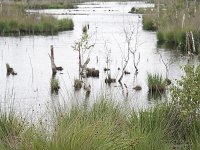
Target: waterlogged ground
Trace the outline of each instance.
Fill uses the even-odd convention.
[[[128,12],[133,6],[138,7],[149,7],[153,5],[139,2],[120,3],[116,2],[105,2],[101,3],[97,3],[87,3],[80,5],[78,9],[66,10],[62,9],[56,10],[51,10],[29,11],[32,12],[51,14],[59,18],[64,18],[69,17],[73,19],[75,27],[73,31],[62,32],[55,36],[35,36],[13,37],[0,37],[0,102],[3,107],[12,106],[20,112],[33,112],[40,115],[45,110],[49,103],[65,103],[70,106],[73,103],[81,104],[84,100],[84,91],[74,92],[73,85],[74,79],[78,77],[78,53],[73,50],[74,41],[80,38],[83,25],[88,24],[90,25],[89,33],[91,37],[91,44],[95,42],[95,46],[91,51],[90,56],[91,60],[89,66],[100,70],[100,78],[89,78],[88,81],[91,84],[92,90],[89,103],[93,103],[96,97],[104,94],[112,96],[117,101],[122,102],[126,101],[126,104],[131,107],[142,108],[157,101],[148,98],[147,73],[157,73],[165,75],[166,71],[161,59],[160,54],[166,63],[173,62],[169,68],[169,78],[173,80],[180,78],[183,73],[180,67],[187,63],[189,58],[184,57],[177,52],[156,48],[156,32],[147,32],[142,30],[141,15],[135,14],[129,14]],[[121,71],[118,71],[118,67],[122,67],[122,60],[127,50],[124,30],[132,30],[132,26],[135,30],[132,45],[134,49],[136,37],[136,31],[138,28],[138,48],[136,57],[140,56],[140,61],[138,66],[139,72],[136,78],[134,75],[134,69],[131,57],[127,69],[131,74],[123,77],[125,78],[121,81],[126,84],[128,88],[128,92],[122,90],[118,83],[108,86],[104,83],[105,75],[103,69],[106,65],[106,49],[111,50],[111,73],[113,77],[119,78]],[[50,95],[50,89],[51,69],[50,60],[48,55],[50,51],[50,45],[53,45],[55,50],[55,64],[64,68],[63,74],[57,74],[61,87],[58,95]],[[19,75],[6,77],[6,63],[10,64]],[[136,85],[142,85],[142,90],[137,92],[132,89]],[[196,58],[188,62],[196,64],[198,60]],[[128,96],[128,100],[125,100],[125,97]],[[106,43],[107,48],[104,47]]]

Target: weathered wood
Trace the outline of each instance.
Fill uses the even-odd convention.
[[[117,82],[116,81],[116,79],[111,78],[109,74],[108,76],[109,77],[105,79],[105,83],[109,84]]]
[[[99,70],[97,70],[94,68],[87,68],[86,71],[86,76],[89,77],[99,77]]]
[[[84,78],[88,77],[87,76],[87,66],[90,61],[90,59],[89,57],[81,67],[82,71],[81,72],[81,76]]]
[[[91,92],[91,85],[89,83],[85,82],[84,83],[84,89],[86,92],[86,97],[90,97],[89,96]]]
[[[56,67],[57,72],[58,71],[62,71],[63,69],[63,67],[59,66],[60,67]]]
[[[17,74],[14,70],[13,67],[12,69],[8,63],[6,65],[7,72],[7,76],[9,76],[10,74],[14,75],[18,75]]]
[[[74,80],[74,89],[76,90],[80,90],[82,87],[82,81],[78,79]]]
[[[110,69],[108,68],[104,68],[105,73],[106,71],[110,71]]]
[[[182,28],[183,30],[185,19],[185,13],[183,15],[182,24]]]
[[[124,73],[125,75],[129,75],[130,73],[130,72],[125,70]]]
[[[57,72],[56,66],[54,60],[54,52],[53,45],[51,45],[51,55],[49,55],[51,62],[52,73],[54,76]]]
[[[193,53],[196,53],[196,51],[194,39],[193,33],[194,32],[190,31],[191,39],[192,41]]]

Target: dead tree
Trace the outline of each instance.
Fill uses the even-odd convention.
[[[160,58],[165,67],[166,73],[166,79],[169,80],[168,78],[169,68],[176,60],[177,59],[172,59],[164,60],[160,52],[157,53],[160,55]]]
[[[124,58],[124,64],[122,68],[122,72],[120,77],[118,81],[120,84],[121,82],[121,81],[123,78],[125,70],[128,64],[130,58],[131,44],[132,37],[134,33],[134,31],[132,31],[129,33],[125,28],[124,30],[125,35],[127,46],[127,54]]]
[[[140,61],[140,53],[139,53],[137,61],[136,58],[136,53],[138,49],[138,45],[139,47],[138,42],[139,27],[139,21],[138,19],[137,25],[135,39],[135,44],[134,49],[130,48],[130,51],[133,56],[133,62],[135,70],[135,73],[137,76],[138,72],[138,65]]]
[[[161,17],[160,16],[160,0],[157,0],[157,18]]]
[[[87,30],[83,30],[82,36],[79,40],[75,42],[74,46],[72,46],[73,49],[78,52],[79,66],[79,80],[82,80],[82,76],[85,72],[85,76],[86,75],[85,71],[88,63],[89,63],[90,60],[89,55],[91,49],[92,48],[94,47],[94,44],[91,44],[90,46],[89,41],[89,37],[88,32],[87,34],[88,28]],[[88,26],[84,26],[85,29]],[[84,61],[85,58],[86,57],[86,61],[85,62]],[[87,56],[84,55],[86,55],[87,52],[88,54]],[[84,63],[83,65],[83,61]]]
[[[86,95],[89,96],[91,89],[91,87],[89,83],[87,83],[86,79],[88,70],[87,66],[90,61],[89,55],[90,53],[91,48],[95,47],[94,46],[94,44],[89,45],[89,37],[88,33],[89,25],[85,25],[83,28],[83,30],[81,38],[77,41],[75,42],[74,46],[72,46],[73,49],[78,52],[78,56],[79,62],[78,61],[79,67],[79,81],[78,79],[74,80],[77,82],[74,84],[75,89],[79,90],[82,86],[82,83],[84,83],[84,88],[86,91]],[[76,88],[77,83],[79,83],[78,88]],[[86,60],[85,62],[83,61]]]
[[[196,53],[195,40],[194,39],[193,32],[191,31],[187,32],[186,33],[186,50],[189,56],[191,56]]]
[[[52,75],[56,75],[57,72],[56,67],[54,60],[54,52],[53,45],[51,45],[51,55],[49,55],[51,61]]]
[[[124,64],[122,68],[122,72],[120,77],[118,81],[120,83],[124,75],[124,73],[128,64],[130,58],[130,54],[132,54],[133,58],[132,56],[133,60],[133,64],[136,71],[136,75],[138,72],[138,67],[137,67],[140,61],[140,52],[137,60],[136,59],[136,53],[138,49],[138,38],[139,30],[138,32],[139,25],[139,21],[138,21],[136,30],[135,39],[135,44],[134,49],[131,44],[133,40],[134,32],[134,28],[131,28],[130,31],[126,31],[128,30],[124,29],[124,32],[127,45],[127,53],[125,57],[124,58]]]
[[[59,66],[60,67],[56,67],[54,60],[54,49],[52,44],[51,46],[51,55],[49,55],[51,61],[52,75],[56,75],[57,71],[62,71],[63,69],[63,67]]]
[[[109,85],[112,83],[115,83],[116,81],[116,79],[112,78],[111,77],[111,71],[110,67],[111,63],[111,49],[108,49],[108,48],[106,41],[104,47],[106,51],[105,53],[106,67],[105,69],[104,67],[104,70],[106,73],[105,83]]]
[[[81,65],[81,73],[80,73],[83,78],[86,78],[87,76],[87,66],[90,61],[90,58],[87,58],[87,59],[83,65]]]
[[[12,67],[9,67],[11,66],[7,63],[6,62],[7,75],[8,77],[11,73],[13,75],[17,75],[17,74]]]

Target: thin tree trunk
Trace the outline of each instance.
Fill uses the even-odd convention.
[[[85,78],[87,77],[87,66],[90,61],[90,58],[88,58],[84,64],[83,65],[82,67],[81,65],[82,71],[82,77]]]
[[[55,75],[57,71],[56,68],[56,66],[54,60],[54,52],[53,45],[51,45],[51,55],[49,56],[51,61],[52,74]]]
[[[121,82],[121,81],[124,75],[124,72],[128,63],[129,60],[128,59],[125,63],[125,64],[122,70],[122,73],[118,81],[120,84]]]
[[[194,32],[190,31],[192,43],[193,49],[193,53],[195,53],[196,52],[194,39],[193,33]]]
[[[159,19],[160,13],[160,0],[158,0],[157,7],[157,16]]]

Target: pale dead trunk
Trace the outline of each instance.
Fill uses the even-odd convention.
[[[185,19],[185,13],[183,15],[182,24],[182,28],[183,30]]]
[[[193,32],[191,30],[190,33],[192,42],[193,52],[194,54],[196,52],[194,39]]]
[[[87,66],[90,61],[90,58],[88,58],[85,63],[81,66],[82,70],[82,77],[85,78],[87,77]]]
[[[51,45],[51,55],[49,56],[51,61],[52,74],[55,75],[57,71],[56,70],[56,66],[54,60],[54,52],[53,45]]]
[[[160,13],[160,0],[158,0],[157,7],[157,16],[159,19]]]

